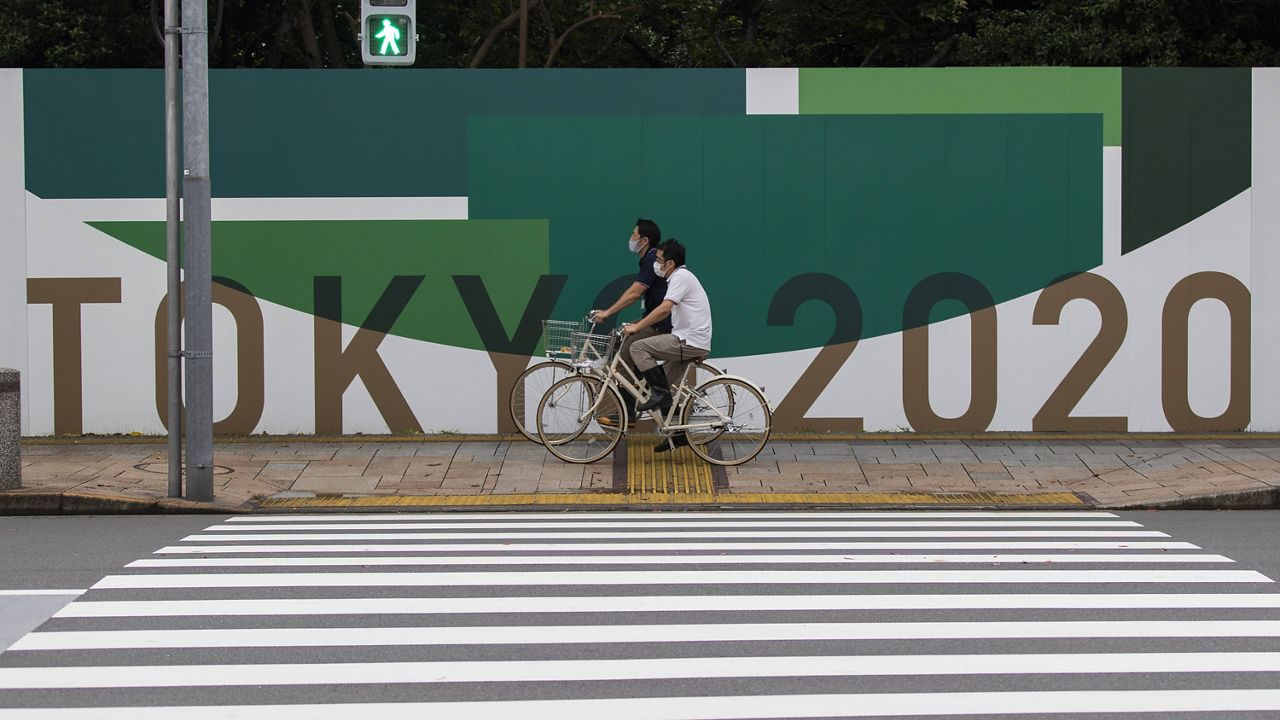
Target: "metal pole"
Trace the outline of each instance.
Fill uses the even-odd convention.
[[[518,53],[518,67],[522,69],[526,67],[527,51],[528,4],[528,0],[521,0],[520,5],[519,28]],[[410,32],[416,32],[416,28],[412,28]]]
[[[168,496],[172,498],[180,497],[182,492],[181,387],[181,310],[180,283],[181,263],[179,242],[180,182],[179,168],[181,150],[178,125],[180,21],[180,0],[165,0],[164,18],[165,80],[165,153],[166,175],[166,235],[168,307],[167,376],[168,397],[167,410],[168,444]]]
[[[211,186],[209,156],[208,34],[206,0],[182,0],[183,37],[183,128],[185,161],[183,241],[185,259],[186,399],[186,499],[207,502],[213,498],[212,401],[211,218]]]

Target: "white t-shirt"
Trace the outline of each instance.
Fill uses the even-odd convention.
[[[673,334],[688,345],[695,348],[710,351],[712,335],[712,316],[708,296],[697,277],[685,267],[678,267],[667,278],[667,288],[665,298],[675,304],[672,310]]]

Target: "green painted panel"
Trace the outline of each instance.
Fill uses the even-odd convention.
[[[1122,167],[1122,250],[1127,253],[1153,241],[1221,204],[1251,186],[1252,74],[1250,68],[1192,69],[1145,68],[1124,70],[1124,159]]]
[[[623,242],[636,216],[654,217],[666,236],[677,236],[689,247],[689,264],[709,290],[715,310],[715,355],[724,356],[792,350],[826,344],[832,329],[829,311],[801,311],[795,327],[766,326],[767,311],[776,291],[789,279],[805,273],[831,273],[858,294],[865,316],[864,338],[902,330],[902,306],[912,287],[934,272],[963,272],[979,280],[998,302],[1038,290],[1063,273],[1091,269],[1102,262],[1102,119],[1099,114],[933,115],[479,118],[470,123],[469,213],[476,218],[548,218],[553,272],[570,276],[556,311],[562,317],[581,315],[608,281],[635,268]],[[941,303],[940,319],[960,313],[959,303]]]
[[[800,107],[801,114],[990,114],[1099,113],[1103,115],[1103,143],[1108,146],[1120,146],[1122,133],[1121,92],[1121,69],[1112,68],[1013,67],[1009,68],[862,68],[800,69]]]
[[[464,195],[466,186],[465,127],[467,117],[478,114],[711,113],[745,113],[745,71],[733,70],[576,70],[351,70],[211,71],[210,76],[211,169],[216,197],[395,197]],[[158,70],[24,70],[27,189],[43,198],[163,197],[163,73]],[[394,143],[397,162],[390,169],[379,161],[386,143]],[[381,98],[387,110],[377,110]]]
[[[98,197],[164,197],[164,87],[162,71],[144,70],[91,71],[87,70],[23,70],[26,190],[42,198]]]
[[[424,276],[424,280],[391,330],[392,334],[454,346],[483,349],[478,333],[453,281],[453,275],[479,275],[508,334],[516,328],[540,276],[549,272],[546,220],[491,221],[218,221],[213,223],[213,274],[239,282],[258,298],[307,313],[314,313],[314,277],[341,276],[343,322],[360,327],[394,275]],[[97,222],[92,226],[154,257],[165,258],[165,227],[163,222]]]

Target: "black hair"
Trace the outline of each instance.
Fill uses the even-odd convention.
[[[650,248],[656,248],[662,242],[661,233],[659,227],[654,221],[644,218],[640,218],[636,220],[635,226],[640,237],[648,238]]]
[[[676,267],[682,267],[685,265],[686,255],[685,247],[679,242],[674,237],[659,245],[659,249],[663,252],[663,262],[669,260],[674,262]]]

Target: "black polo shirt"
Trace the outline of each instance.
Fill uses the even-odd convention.
[[[658,307],[664,300],[667,288],[666,280],[660,277],[655,273],[653,268],[657,255],[657,248],[650,248],[639,261],[639,270],[636,280],[647,287],[643,294],[643,316],[647,316],[650,312]],[[653,326],[658,332],[669,333],[672,329],[672,321],[670,315]]]

